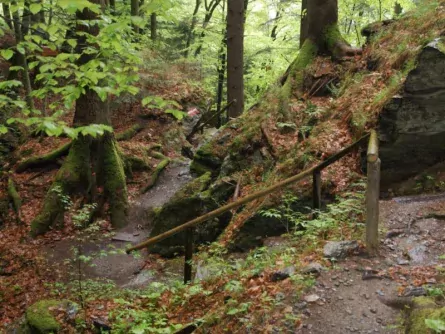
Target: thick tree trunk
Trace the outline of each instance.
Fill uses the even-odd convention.
[[[228,111],[228,116],[234,118],[240,116],[244,109],[244,87],[243,74],[244,70],[243,62],[244,40],[244,27],[245,11],[244,2],[237,0],[228,0],[227,31],[227,103],[235,102],[230,107]]]
[[[125,226],[128,202],[124,167],[116,141],[112,133],[106,133],[100,137],[82,136],[73,141],[69,154],[58,173],[54,182],[44,201],[43,209],[31,224],[31,235],[38,235],[46,232],[53,226],[63,223],[65,210],[64,198],[72,194],[81,194],[89,203],[102,203],[108,200],[111,223],[115,227]],[[76,102],[75,113],[73,123],[75,127],[97,124],[111,125],[109,104],[108,100],[102,101],[95,91],[85,87],[85,92]],[[79,25],[76,29],[80,32],[86,32],[97,35],[99,31],[98,25],[92,26]],[[96,14],[88,10],[76,13],[79,20],[92,20],[97,18]],[[83,54],[79,60],[79,64],[84,64],[92,60],[91,54]],[[77,52],[81,53],[86,46],[84,39],[81,35],[78,45],[83,45]],[[95,0],[91,1],[100,4],[102,0]]]
[[[307,27],[308,25],[307,35],[304,41],[309,40],[316,45],[319,54],[331,55],[335,57],[341,57],[346,55],[351,56],[361,52],[359,49],[352,48],[342,37],[338,27],[338,0],[312,0],[307,2]]]

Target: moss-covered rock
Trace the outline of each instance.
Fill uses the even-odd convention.
[[[217,208],[220,206],[233,194],[236,184],[233,180],[222,179],[209,186],[212,181],[210,172],[204,174],[200,177],[190,182],[176,193],[169,202],[164,205],[161,209],[154,212],[152,236],[158,235]],[[202,244],[212,242],[217,238],[227,225],[231,217],[230,212],[219,217],[198,225],[195,229],[194,238],[195,244]],[[177,233],[179,234],[166,239],[150,248],[150,251],[169,257],[173,256],[178,253],[182,253],[185,242],[185,233]]]
[[[441,321],[445,323],[445,307],[440,307],[435,303],[433,299],[426,297],[418,297],[413,300],[413,306],[409,308],[405,311],[407,314],[406,329],[406,333],[411,334],[427,334],[435,332],[427,327],[426,320],[436,320]]]
[[[39,334],[56,333],[61,329],[61,324],[57,321],[53,312],[55,310],[61,310],[66,313],[68,318],[74,317],[77,312],[78,308],[77,304],[67,300],[41,300],[30,306],[26,311],[25,318],[26,316],[26,321],[31,330],[31,333]]]

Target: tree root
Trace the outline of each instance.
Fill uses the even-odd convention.
[[[116,134],[115,139],[118,141],[126,141],[131,139],[145,128],[139,123],[134,125],[128,129],[120,133]]]
[[[158,164],[150,178],[147,184],[142,191],[142,193],[145,193],[153,187],[158,179],[161,172],[167,167],[170,162],[170,159],[166,157],[159,153],[161,155],[165,158]]]
[[[8,195],[13,205],[14,211],[16,212],[18,221],[21,222],[21,208],[22,202],[19,194],[17,190],[14,182],[12,177],[9,177],[8,182]]]
[[[68,154],[72,144],[73,143],[69,142],[61,147],[43,156],[35,156],[28,159],[18,164],[16,171],[17,173],[21,173],[31,168],[35,168],[42,167],[48,164],[53,163],[57,163],[58,159]]]

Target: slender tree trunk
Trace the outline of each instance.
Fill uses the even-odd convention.
[[[274,25],[271,32],[271,37],[273,41],[275,41],[277,37],[278,23],[281,14],[279,9],[277,9],[277,12],[274,21]]]
[[[185,52],[184,53],[184,58],[188,58],[190,51],[190,47],[194,37],[194,34],[197,22],[197,14],[199,10],[200,6],[202,2],[201,0],[196,0],[195,5],[194,12],[193,10],[191,25],[187,35]]]
[[[397,17],[401,15],[403,11],[403,8],[399,2],[395,2],[394,11],[395,17]]]
[[[223,117],[221,114],[225,78],[227,58],[227,28],[226,5],[226,1],[224,0],[223,3],[223,20],[226,24],[222,32],[223,36],[219,52],[218,76],[217,92],[216,105],[216,114],[219,115],[217,125],[218,129],[221,126]]]
[[[302,0],[301,11],[300,31],[300,48],[302,47],[304,42],[307,38],[308,34],[308,29],[307,8],[307,1],[309,0]]]
[[[23,37],[27,35],[29,31],[29,28],[31,24],[31,19],[32,15],[29,9],[30,2],[29,0],[25,0],[24,4],[24,8],[22,16],[21,27],[21,36]]]
[[[21,72],[22,78],[22,82],[24,86],[26,95],[25,98],[29,109],[34,109],[34,103],[31,95],[32,93],[32,87],[30,78],[29,73],[29,69],[27,61],[26,53],[24,54],[20,53],[18,50],[14,53],[18,64],[24,68]],[[17,45],[23,41],[22,30],[20,24],[21,23],[18,11],[14,11],[13,16],[14,28],[16,43]],[[15,1],[11,4],[16,5]]]
[[[157,15],[156,13],[152,13],[150,17],[150,23],[151,21],[150,30],[151,36],[150,34],[151,40],[156,41],[157,39]]]
[[[229,107],[228,114],[229,118],[235,118],[241,115],[244,109],[244,83],[243,78],[244,66],[243,62],[244,40],[244,31],[245,9],[244,2],[237,0],[228,0],[227,33],[227,103],[235,102]]]
[[[53,0],[50,0],[50,8],[48,18],[48,25],[51,25],[52,24],[53,14]]]
[[[139,16],[139,0],[131,0],[131,15],[134,16]],[[135,25],[134,24],[133,29],[136,32],[134,33],[139,33],[139,27]]]
[[[202,50],[203,42],[205,35],[205,31],[208,25],[209,24],[215,10],[219,4],[220,4],[221,0],[212,0],[208,6],[206,6],[206,14],[203,23],[202,27],[202,31],[199,38],[199,44],[195,51],[194,57],[198,57]]]
[[[43,234],[56,224],[63,224],[65,208],[61,196],[68,196],[75,193],[83,195],[91,203],[103,203],[108,200],[111,224],[116,227],[123,226],[126,222],[126,216],[128,205],[127,192],[123,165],[114,135],[108,132],[97,138],[89,136],[80,136],[73,141],[69,154],[58,173],[54,182],[45,199],[43,208],[39,215],[34,219],[31,225],[31,235]],[[109,103],[108,99],[102,101],[95,91],[86,87],[84,93],[77,99],[73,123],[75,127],[84,126],[95,124],[111,125]],[[91,25],[87,26],[78,24],[77,29],[78,33],[86,32],[96,36],[99,32],[99,25]],[[97,19],[97,14],[85,8],[85,10],[76,14],[79,20],[85,21]],[[80,33],[77,53],[82,53],[87,46],[86,38]],[[79,65],[85,64],[92,60],[92,55],[83,53],[78,61]],[[97,4],[103,4],[102,0],[89,0]],[[103,193],[99,193],[99,189],[103,189]]]
[[[13,26],[11,16],[10,7],[9,5],[4,3],[3,5],[2,3],[3,12],[5,19],[5,20],[7,24],[10,29],[13,29]]]

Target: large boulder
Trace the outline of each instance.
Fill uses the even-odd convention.
[[[416,68],[409,73],[400,95],[394,97],[384,108],[380,116],[379,125],[379,132],[381,143],[380,153],[382,164],[382,188],[388,188],[393,184],[408,178],[440,162],[445,160],[445,52],[444,38],[433,41],[427,45],[418,56]]]
[[[152,236],[161,234],[186,222],[218,208],[233,194],[236,185],[236,181],[229,179],[221,179],[215,182],[210,186],[212,180],[210,171],[197,178],[186,185],[173,196],[171,200],[154,213]],[[195,227],[194,232],[194,240],[195,244],[213,243],[228,224],[232,215],[229,212],[218,217],[205,222]],[[150,251],[168,257],[183,253],[185,242],[185,232],[181,232],[158,243],[151,247]]]

